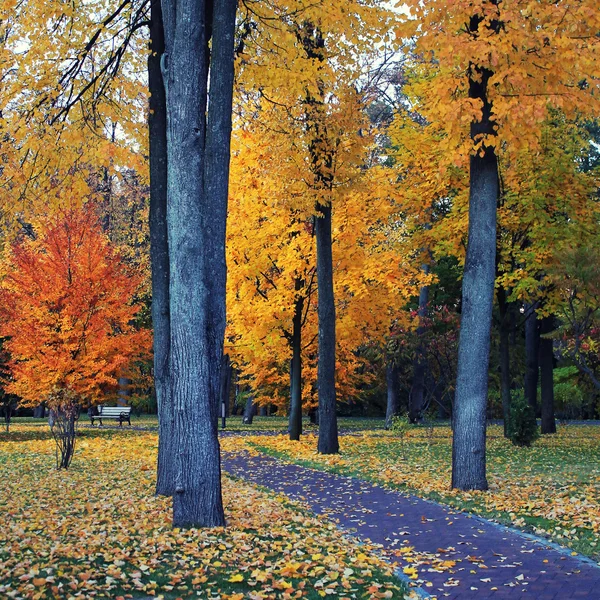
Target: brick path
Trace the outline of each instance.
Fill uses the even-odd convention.
[[[435,598],[465,600],[507,599],[556,600],[581,599],[600,600],[600,568],[594,564],[494,524],[431,502],[385,489],[365,481],[288,464],[263,455],[254,457],[246,454],[224,454],[222,468],[233,475],[282,493],[295,500],[303,501],[316,513],[324,514],[339,523],[340,527],[355,530],[358,536],[382,545],[388,554],[406,545],[413,546],[417,552],[435,554],[443,560],[457,561],[449,571],[435,572],[425,565],[418,567],[419,578],[433,585],[422,588]]]

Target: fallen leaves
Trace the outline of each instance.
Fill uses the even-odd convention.
[[[585,426],[560,427],[557,435],[543,437],[530,449],[516,448],[504,439],[498,427],[491,426],[488,439],[488,478],[491,490],[485,492],[462,492],[450,489],[451,433],[447,427],[435,427],[435,436],[428,436],[423,428],[413,428],[405,440],[402,448],[391,432],[374,431],[341,437],[341,454],[332,456],[318,455],[315,450],[315,439],[305,435],[300,442],[292,442],[283,436],[244,438],[245,446],[251,450],[261,449],[284,459],[357,476],[394,488],[402,489],[489,517],[495,517],[516,527],[528,529],[589,555],[598,555],[597,540],[600,528],[600,428]],[[224,448],[234,451],[233,444],[227,440]]]
[[[343,598],[402,597],[404,592],[387,565],[367,546],[343,537],[332,523],[308,513],[289,500],[259,490],[243,482],[224,477],[223,487],[228,527],[206,530],[180,530],[170,527],[171,500],[153,495],[157,439],[155,432],[83,430],[78,453],[70,471],[57,472],[53,463],[53,442],[46,434],[46,427],[15,425],[12,433],[0,435],[0,476],[4,483],[0,491],[0,502],[7,520],[0,530],[0,598],[125,598],[132,595],[239,599],[295,598],[322,596]],[[378,592],[372,597],[368,589],[376,584]]]

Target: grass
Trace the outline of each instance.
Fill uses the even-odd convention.
[[[342,536],[334,525],[305,511],[300,505],[229,477],[222,479],[227,528],[178,530],[171,527],[171,499],[154,496],[157,437],[154,431],[112,428],[82,428],[71,470],[58,472],[54,466],[54,444],[45,425],[36,422],[16,423],[10,432],[0,434],[0,505],[5,518],[0,533],[0,598],[139,598],[151,596],[168,599],[190,597],[213,598],[320,598],[326,596],[345,598],[403,598],[406,591],[370,545],[360,545]]]
[[[431,499],[544,536],[575,551],[600,560],[600,428],[581,426],[560,427],[558,435],[542,437],[532,448],[517,448],[504,439],[499,426],[491,426],[489,430],[487,456],[489,492],[461,492],[450,489],[451,463],[451,433],[448,427],[437,428],[433,431],[419,426],[411,429],[404,444],[392,432],[376,431],[341,437],[341,451],[339,456],[325,456],[316,454],[316,439],[306,435],[301,442],[291,442],[282,436],[245,438],[244,443],[257,450],[313,468],[329,470],[370,480],[388,487]]]

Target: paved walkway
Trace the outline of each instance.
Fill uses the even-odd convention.
[[[385,489],[365,481],[288,464],[266,456],[250,456],[246,454],[224,454],[223,468],[231,474],[271,489],[308,504],[315,513],[323,514],[338,522],[342,528],[355,530],[358,536],[382,545],[387,555],[398,555],[400,564],[404,566],[399,550],[404,546],[413,546],[417,552],[437,555],[442,561],[457,561],[451,569],[440,572],[425,564],[418,567],[419,578],[433,585],[422,588],[435,598],[468,600],[503,599],[560,600],[577,599],[600,600],[600,568],[590,563],[482,519],[461,513],[431,502]]]

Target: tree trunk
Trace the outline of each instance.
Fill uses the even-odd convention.
[[[413,381],[411,388],[409,399],[409,419],[411,423],[415,423],[423,417],[423,410],[425,399],[425,383],[426,367],[425,350],[423,342],[423,336],[425,332],[424,321],[427,315],[427,309],[429,293],[429,286],[422,286],[420,290],[418,315],[419,323],[416,333],[419,339],[419,342],[416,355],[414,362]],[[421,267],[425,274],[429,274],[429,265],[425,264]]]
[[[332,243],[332,206],[318,205],[316,223],[318,306],[318,376],[319,422],[318,452],[324,454],[334,454],[339,451],[338,432],[336,410],[336,401],[335,378],[336,361],[335,304],[333,284]]]
[[[254,415],[256,411],[256,407],[254,403],[254,399],[252,394],[253,393],[249,392],[247,397],[246,402],[244,413],[242,421],[245,424],[252,424]]]
[[[150,193],[150,250],[151,266],[154,380],[158,411],[159,437],[156,494],[170,496],[174,495],[175,485],[174,415],[170,392],[169,371],[170,325],[169,292],[169,261],[167,219],[167,140],[166,101],[160,62],[164,52],[164,33],[160,0],[151,0],[150,49],[148,60],[149,107]]]
[[[290,372],[290,403],[289,426],[289,436],[290,440],[298,441],[302,433],[302,359],[301,355],[302,327],[302,320],[304,305],[304,296],[298,296],[295,301],[292,337],[292,356]],[[300,280],[296,280],[296,288],[298,289]]]
[[[162,0],[166,52],[161,63],[166,93],[168,169],[167,204],[170,280],[170,374],[172,399],[175,415],[176,473],[173,506],[173,526],[178,527],[211,527],[225,525],[221,492],[221,475],[217,423],[220,394],[220,375],[225,323],[225,227],[226,223],[233,70],[233,43],[235,24],[236,0],[224,0],[213,5],[212,0]],[[207,107],[209,64],[210,68],[210,102]],[[209,39],[212,32],[212,55],[209,60]]]
[[[539,344],[539,358],[541,374],[541,434],[548,434],[556,433],[556,425],[554,411],[554,392],[553,375],[554,363],[553,340],[541,336]],[[554,329],[554,318],[550,316],[542,318],[540,330],[542,334],[550,334]]]
[[[525,323],[526,370],[524,384],[524,396],[537,415],[537,392],[539,376],[539,364],[538,360],[539,348],[539,324],[536,314],[536,309],[539,303],[525,305],[527,316]]]
[[[221,425],[224,430],[226,426],[226,419],[229,407],[229,399],[231,388],[231,362],[228,354],[224,354],[222,358],[221,373],[220,404]]]
[[[452,487],[465,490],[476,489],[487,490],[486,467],[486,414],[491,327],[495,276],[496,234],[497,204],[499,193],[498,160],[493,147],[484,145],[470,160],[469,217],[468,240],[462,287],[462,310],[459,343],[457,376],[453,420]],[[474,141],[482,135],[494,136],[494,131],[491,116],[491,103],[487,98],[487,87],[492,71],[471,65],[469,79],[469,97],[482,102],[482,121],[471,123],[471,137]],[[475,34],[482,22],[481,16],[471,18],[470,28]]]
[[[34,418],[45,418],[46,414],[46,410],[45,403],[43,403],[34,408]]]
[[[386,367],[387,403],[385,425],[385,429],[388,430],[392,427],[392,418],[398,414],[399,406],[398,383],[398,369],[389,361]]]
[[[508,429],[510,414],[511,392],[510,359],[510,329],[509,306],[506,300],[506,291],[501,285],[497,292],[498,302],[500,315],[499,332],[500,342],[499,346],[500,356],[500,379],[501,395],[503,415],[503,423],[504,437],[508,437]]]

